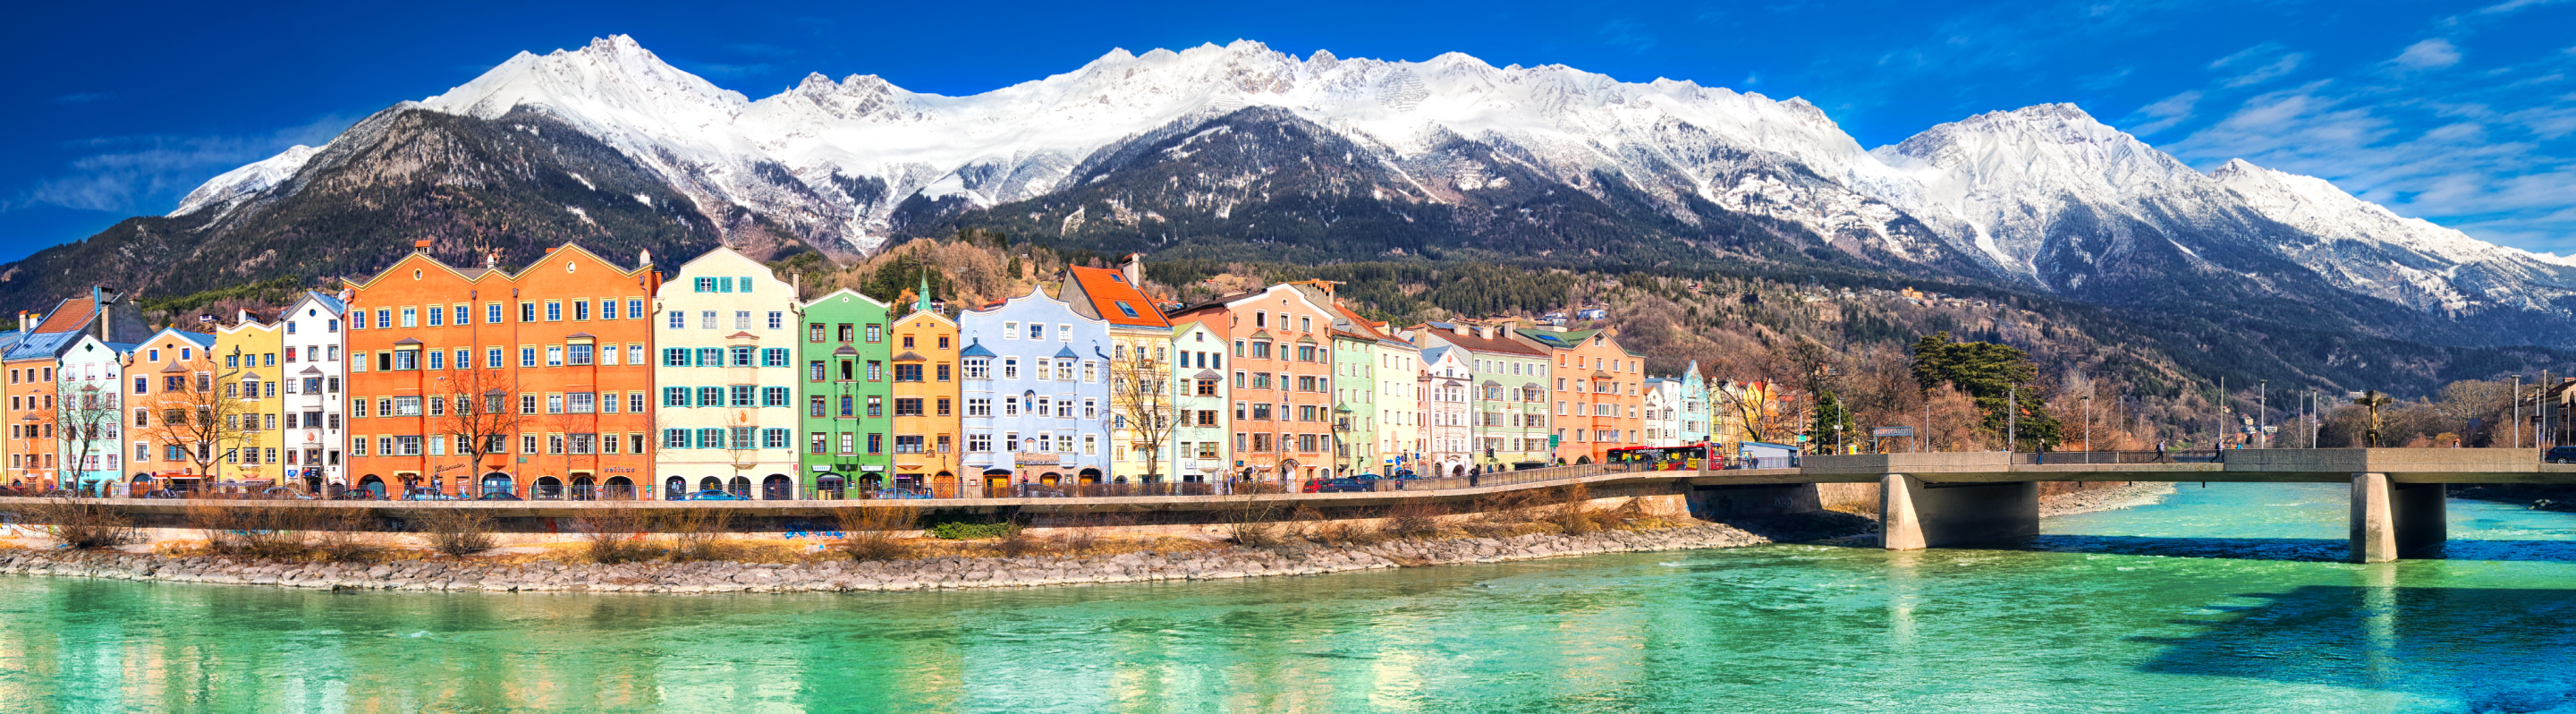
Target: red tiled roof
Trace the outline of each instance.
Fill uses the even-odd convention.
[[[1119,325],[1165,328],[1172,326],[1155,306],[1154,302],[1132,284],[1126,281],[1121,271],[1107,268],[1070,267],[1072,277],[1079,282],[1084,293],[1104,320]],[[1124,302],[1136,315],[1131,317],[1116,304]]]
[[[80,330],[90,324],[96,316],[94,303],[85,297],[65,299],[36,327],[35,332],[40,334]]]

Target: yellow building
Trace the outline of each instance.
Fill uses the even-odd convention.
[[[895,320],[891,343],[893,376],[891,420],[893,431],[894,487],[941,497],[977,496],[982,494],[960,492],[970,483],[959,476],[959,427],[958,324],[929,306],[927,298],[916,300],[913,312]]]
[[[227,423],[219,428],[238,432],[239,447],[223,456],[215,474],[217,482],[263,482],[278,486],[289,481],[281,454],[284,445],[280,422],[284,408],[280,356],[283,346],[281,323],[261,321],[257,315],[243,311],[232,325],[218,328],[213,357],[220,366],[218,374],[228,376],[219,387],[227,398],[236,398],[246,403],[236,414],[225,414]]]

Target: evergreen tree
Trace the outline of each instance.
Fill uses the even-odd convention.
[[[2025,352],[2014,347],[1986,342],[1956,342],[1947,331],[1922,337],[1915,345],[1912,370],[1919,384],[1928,391],[1947,383],[1958,387],[1975,401],[1983,417],[1979,428],[2001,438],[2010,429],[2015,447],[2039,450],[2060,440],[2060,424],[2046,411],[2044,397],[2033,387],[2038,371]]]

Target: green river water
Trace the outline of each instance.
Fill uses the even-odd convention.
[[[2186,484],[2162,505],[2048,520],[2038,540],[1991,549],[1890,553],[1868,548],[1790,545],[1241,581],[964,592],[714,596],[378,593],[346,595],[272,589],[0,576],[0,712],[212,711],[217,712],[556,710],[718,712],[788,711],[1819,712],[2526,712],[2576,708],[2576,516],[2466,500],[2450,503],[2451,537],[2442,558],[2376,565],[2342,564],[2346,489],[2329,485]]]

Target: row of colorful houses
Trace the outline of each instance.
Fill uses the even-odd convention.
[[[0,338],[10,409],[9,482],[122,494],[159,490],[363,489],[396,497],[671,498],[714,490],[760,499],[839,498],[886,493],[947,497],[1055,491],[1084,484],[1285,483],[1402,470],[1441,475],[1599,461],[1614,447],[1697,443],[1724,436],[1723,390],[1696,373],[1654,378],[1613,333],[1501,319],[1393,325],[1352,311],[1326,282],[1286,283],[1187,305],[1159,304],[1139,288],[1139,266],[1070,269],[1048,290],[951,311],[925,298],[893,306],[846,289],[812,296],[744,254],[720,248],[664,274],[646,253],[628,267],[570,244],[519,270],[449,265],[421,250],[332,294],[310,291],[274,314],[242,313],[210,333],[149,327],[111,290],[65,301]]]

